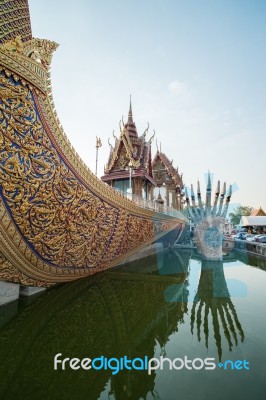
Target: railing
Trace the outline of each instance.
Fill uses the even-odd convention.
[[[115,187],[112,188],[117,192],[123,197],[134,202],[134,203],[140,207],[151,210],[156,212],[160,212],[167,215],[184,220],[188,220],[187,219],[183,212],[177,210],[172,207],[164,206],[166,205],[161,204],[155,200],[150,200],[146,199],[134,194],[127,192]]]

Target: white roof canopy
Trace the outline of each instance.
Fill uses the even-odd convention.
[[[240,222],[240,226],[266,226],[266,216],[242,216]]]

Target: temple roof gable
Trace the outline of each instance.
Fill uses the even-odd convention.
[[[178,168],[174,168],[173,163],[174,162],[169,160],[169,159],[164,153],[157,151],[157,152],[152,162],[152,167],[153,171],[158,170],[162,170],[162,165],[167,174],[172,180],[174,182],[175,186],[180,186],[178,187],[183,188],[183,183],[182,174],[180,175],[178,171]]]
[[[266,216],[266,214],[264,210],[260,207],[261,208],[253,210],[250,214],[250,216]]]
[[[152,177],[151,154],[151,139],[146,143],[146,136],[149,126],[139,138],[133,118],[131,99],[130,98],[130,103],[128,115],[128,119],[125,125],[122,119],[122,128],[120,125],[120,136],[118,139],[114,136],[116,140],[114,148],[109,141],[110,150],[109,159],[104,172],[108,174],[114,171],[125,170],[130,164],[133,169],[141,169],[146,171]]]

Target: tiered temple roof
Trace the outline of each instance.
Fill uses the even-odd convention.
[[[105,174],[102,178],[103,181],[108,181],[111,179],[117,179],[129,177],[129,166],[134,170],[134,177],[143,176],[155,186],[155,183],[153,179],[152,170],[151,148],[152,136],[147,142],[146,140],[147,128],[141,136],[139,136],[133,118],[131,100],[130,104],[127,122],[122,127],[120,123],[120,136],[118,139],[114,134],[115,142],[114,147],[109,141],[110,149],[109,161],[105,167]]]
[[[120,137],[118,138],[113,134],[116,141],[113,147],[109,141],[110,149],[109,161],[105,167],[105,174],[101,179],[119,190],[127,191],[132,188],[132,193],[150,200],[154,200],[154,188],[165,186],[166,192],[166,205],[179,210],[182,209],[182,189],[184,188],[182,177],[172,163],[164,153],[158,151],[153,160],[151,154],[151,145],[154,135],[146,142],[146,136],[149,126],[140,137],[139,137],[133,118],[131,100],[130,104],[127,123],[120,127]],[[165,202],[160,193],[157,200],[161,204]]]

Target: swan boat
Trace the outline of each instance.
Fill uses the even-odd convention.
[[[23,285],[45,287],[91,275],[117,265],[134,253],[175,230],[181,229],[189,222],[181,212],[167,213],[141,207],[129,199],[125,198],[95,176],[78,155],[65,134],[56,113],[52,95],[50,75],[50,67],[53,53],[58,46],[54,41],[32,38],[28,1],[24,0],[0,1],[0,280],[19,283]]]

